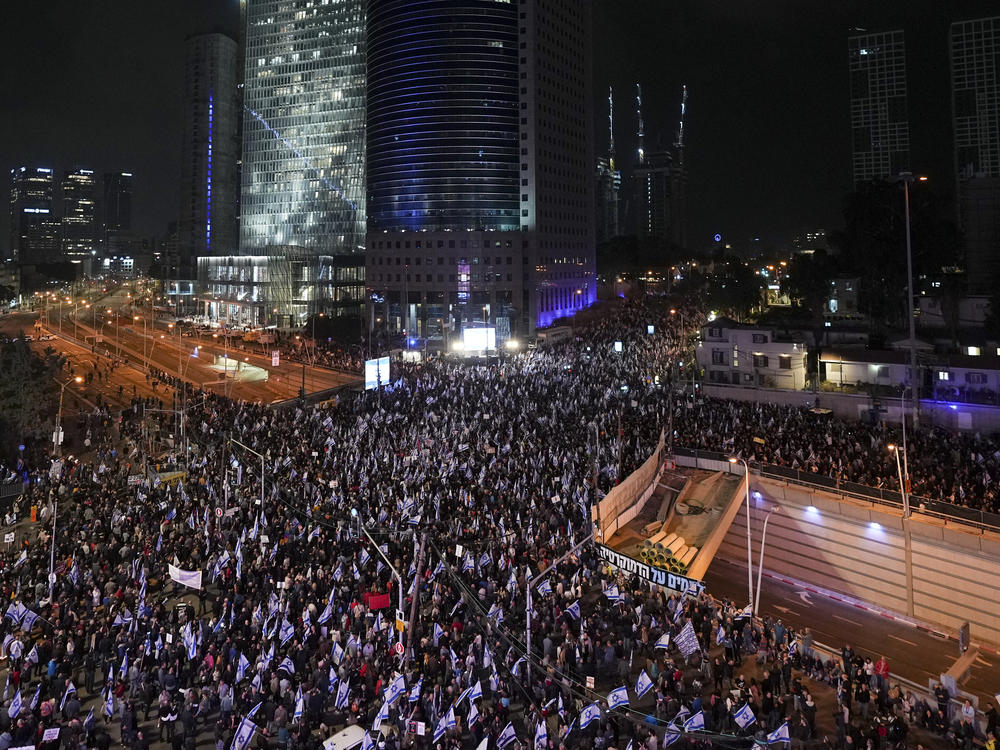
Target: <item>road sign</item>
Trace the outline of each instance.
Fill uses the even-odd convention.
[[[4,542],[7,544],[13,543],[15,536],[15,532],[7,532],[4,537]]]
[[[396,629],[402,633],[405,629],[405,619],[402,610],[396,609],[395,625]]]
[[[278,367],[280,363],[280,350],[272,350],[271,357],[272,367]]]
[[[223,508],[219,507],[215,507],[215,514],[217,518],[221,518],[223,516],[224,512]]]
[[[394,650],[396,654],[401,656],[404,651],[404,647],[401,642],[397,642],[394,646]]]

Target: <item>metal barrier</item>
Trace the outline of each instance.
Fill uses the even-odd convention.
[[[894,490],[872,487],[852,482],[839,481],[835,478],[810,472],[803,472],[797,469],[758,462],[747,462],[751,469],[761,476],[864,501],[891,507],[902,511],[902,494]],[[968,508],[910,494],[909,502],[911,510],[949,522],[974,527],[982,531],[1000,532],[1000,514]],[[684,448],[674,446],[672,455],[710,461],[727,461],[727,453]]]

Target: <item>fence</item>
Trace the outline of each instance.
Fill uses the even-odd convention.
[[[902,510],[903,502],[901,492],[849,482],[810,472],[802,472],[797,469],[758,462],[747,462],[751,469],[763,477],[792,483],[809,488]],[[987,531],[1000,532],[1000,514],[968,508],[910,494],[909,501],[911,510],[953,523],[976,528],[982,532]],[[673,451],[674,458],[693,458],[697,467],[717,469],[719,463],[725,463],[729,461],[725,453],[675,447]],[[700,466],[710,462],[711,466]]]
[[[623,481],[612,489],[597,505],[597,515],[595,519],[600,525],[602,541],[606,541],[640,512],[645,502],[652,493],[655,478],[660,467],[664,448],[664,434],[662,430],[656,448],[644,463]]]

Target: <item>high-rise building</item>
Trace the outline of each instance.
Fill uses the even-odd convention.
[[[483,0],[372,0],[368,6],[368,219],[366,284],[375,302],[372,317],[383,317],[390,329],[431,338],[490,323],[499,339],[525,334],[590,305],[595,299],[594,152],[591,129],[589,3],[576,0],[526,0],[517,4]]]
[[[621,172],[617,168],[615,154],[613,116],[613,92],[609,87],[608,106],[608,122],[609,148],[606,156],[599,156],[597,160],[596,215],[597,226],[596,239],[598,243],[606,241],[620,234],[619,217],[619,196],[621,185]]]
[[[637,235],[642,238],[653,238],[661,240],[671,240],[673,236],[673,221],[672,211],[674,204],[671,193],[674,185],[673,175],[672,154],[669,150],[645,151],[643,162],[634,169],[634,177],[636,186],[637,224]]]
[[[883,179],[910,169],[910,144],[908,118],[905,43],[903,30],[850,36],[848,40],[848,60],[850,80],[850,118],[852,133],[854,184],[875,179]]]
[[[129,172],[115,172],[103,174],[103,204],[102,208],[103,222],[104,233],[113,232],[132,231],[132,206],[133,174]]]
[[[1000,16],[952,23],[950,37],[953,125],[959,216],[965,247],[966,270],[971,293],[989,293],[1000,280]]]
[[[54,177],[52,168],[35,168],[22,166],[11,170],[11,178],[9,202],[10,208],[10,259],[19,261],[23,264],[46,263],[58,259],[60,250],[60,227],[54,213]]]
[[[169,275],[176,277],[193,278],[196,257],[233,254],[237,251],[237,162],[239,158],[237,136],[238,125],[237,42],[221,32],[192,35],[186,41],[184,100],[184,126],[182,142],[178,258],[170,263]]]
[[[299,246],[314,254],[358,253],[362,248],[365,228],[364,158],[365,136],[365,24],[363,0],[254,0],[246,5],[246,34],[242,176],[240,207],[240,254],[261,254],[270,246]]]
[[[89,273],[99,243],[98,234],[96,180],[93,170],[78,168],[65,172],[61,184],[63,210],[61,220],[61,245],[62,259],[78,264],[85,263]]]

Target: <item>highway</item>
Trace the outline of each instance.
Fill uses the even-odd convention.
[[[858,654],[876,659],[883,654],[889,662],[891,673],[923,686],[936,679],[952,665],[959,655],[957,640],[922,630],[913,625],[844,601],[839,601],[770,576],[765,568],[760,597],[760,614],[780,619],[797,630],[811,628],[815,641],[838,650],[849,643]],[[714,596],[733,600],[742,606],[747,600],[746,564],[741,565],[715,557],[705,577],[708,592]],[[996,670],[1000,663],[1000,655],[983,650],[973,666],[970,678],[962,687],[969,692],[978,695],[980,708],[985,711],[994,699],[994,694],[999,688]]]

